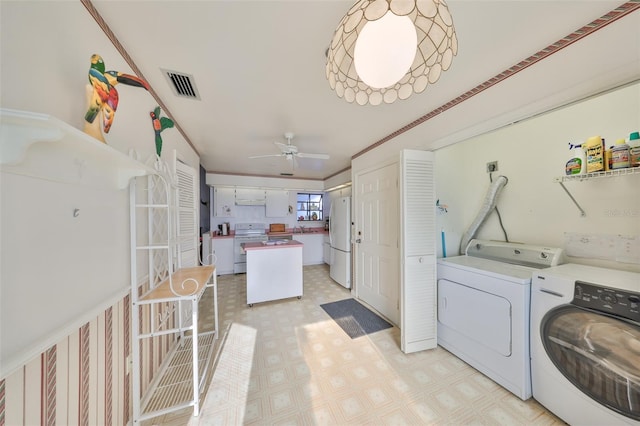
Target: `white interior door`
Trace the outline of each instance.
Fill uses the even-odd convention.
[[[399,324],[399,259],[398,238],[399,234],[398,219],[399,212],[398,175],[398,164],[394,163],[356,174],[354,191],[355,207],[355,269],[356,295],[395,324]]]

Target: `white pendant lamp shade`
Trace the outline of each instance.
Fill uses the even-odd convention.
[[[383,17],[375,21],[370,21],[365,24],[356,41],[354,52],[354,63],[357,74],[364,83],[375,89],[379,89],[391,86],[400,80],[409,69],[415,57],[417,46],[417,37],[415,28],[411,20],[406,16],[398,16],[389,11]]]
[[[449,68],[458,48],[452,17],[444,0],[359,0],[345,15],[334,34],[327,56],[326,75],[332,89],[349,103],[355,102],[361,105],[391,103],[398,99],[406,99],[413,93],[420,93],[439,79],[441,72]]]

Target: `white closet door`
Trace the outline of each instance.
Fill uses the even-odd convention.
[[[176,226],[177,256],[178,268],[190,267],[199,265],[198,226],[197,183],[196,175],[197,171],[193,168],[177,160],[175,160],[175,168],[176,184],[177,184],[175,201],[176,209]]]
[[[437,312],[436,283],[435,194],[433,153],[425,151],[403,150],[401,154],[400,189],[401,209],[400,214],[401,224],[401,348],[403,352],[408,353],[437,347]]]

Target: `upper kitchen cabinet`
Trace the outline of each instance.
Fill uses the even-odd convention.
[[[214,187],[214,213],[216,217],[235,217],[235,188],[229,187]]]
[[[266,202],[265,217],[284,217],[288,215],[289,209],[289,191],[283,190],[277,190],[266,190]]]
[[[235,205],[265,205],[265,189],[239,188],[237,187],[235,191]]]

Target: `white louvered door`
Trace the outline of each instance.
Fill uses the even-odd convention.
[[[175,160],[176,192],[175,200],[176,212],[176,233],[177,267],[180,268],[199,266],[198,225],[197,185],[196,170],[182,162]]]
[[[434,180],[433,152],[410,150],[402,150],[400,166],[401,236],[401,348],[403,352],[409,353],[437,347],[436,253],[435,210],[436,199]]]

